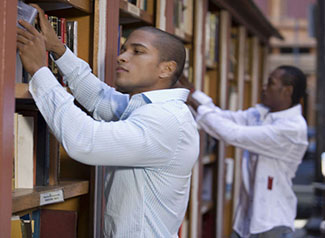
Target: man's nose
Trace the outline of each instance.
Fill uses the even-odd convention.
[[[119,56],[118,54],[117,61],[119,63],[124,63],[128,61],[127,58],[127,56],[125,52],[121,53]]]

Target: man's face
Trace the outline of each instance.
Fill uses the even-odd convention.
[[[159,74],[160,70],[159,65],[159,51],[153,46],[152,42],[154,42],[156,36],[152,33],[139,30],[135,30],[129,37],[121,49],[120,54],[117,59],[118,65],[116,70],[117,78],[115,83],[117,90],[123,93],[134,94],[152,90],[157,89],[157,85],[159,84]]]
[[[285,92],[287,86],[283,85],[281,78],[281,77],[284,73],[285,72],[281,69],[277,69],[270,74],[267,85],[263,89],[261,97],[261,100],[264,105],[270,108],[270,111],[279,111],[283,106],[287,104],[290,97],[288,99],[288,95],[286,91]]]

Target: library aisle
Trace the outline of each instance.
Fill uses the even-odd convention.
[[[185,44],[186,58],[183,76],[197,90],[202,91],[212,98],[214,104],[225,110],[245,110],[260,102],[260,92],[275,64],[273,58],[280,58],[278,54],[287,50],[289,46],[281,43],[288,35],[281,30],[272,17],[277,15],[276,9],[281,12],[285,10],[278,0],[240,0],[234,1],[220,0],[24,0],[25,4],[36,3],[44,10],[49,21],[59,37],[77,56],[89,63],[93,73],[102,81],[114,87],[116,60],[121,47],[132,30],[142,26],[153,26],[174,35]],[[0,136],[0,238],[19,237],[48,237],[50,233],[66,232],[71,237],[103,237],[103,210],[105,206],[105,175],[108,167],[85,165],[72,160],[51,132],[36,106],[28,88],[30,77],[23,68],[16,50],[16,24],[18,0],[3,0],[0,4],[0,16],[3,20],[0,26]],[[240,199],[241,167],[242,150],[215,139],[198,126],[200,138],[200,151],[198,160],[192,171],[190,197],[186,213],[178,234],[180,238],[230,238],[236,205]],[[65,90],[70,92],[52,59],[48,56],[48,66]],[[321,177],[317,189],[321,195],[325,190]],[[307,224],[296,220],[296,224],[303,227]],[[90,115],[76,100],[75,104]],[[306,50],[307,46],[302,44],[299,49]],[[305,99],[304,107],[312,102]],[[314,45],[309,52],[316,52]],[[300,27],[306,29],[305,23]],[[58,229],[59,223],[63,228]],[[287,5],[291,1],[285,0]]]

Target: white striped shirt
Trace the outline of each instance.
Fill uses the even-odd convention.
[[[206,132],[215,138],[223,140],[227,143],[238,147],[244,150],[242,158],[242,181],[240,195],[234,220],[233,228],[241,237],[245,238],[249,237],[253,234],[257,234],[268,231],[275,227],[282,226],[290,227],[294,231],[294,221],[296,214],[297,199],[292,188],[292,180],[308,146],[307,135],[307,125],[305,120],[302,115],[302,110],[299,104],[288,109],[276,112],[269,112],[269,109],[261,105],[257,105],[244,111],[233,111],[223,110],[213,105],[212,100],[200,91],[193,93],[194,98],[203,104],[198,108],[197,118],[198,124],[204,128]]]
[[[95,77],[87,63],[73,55],[68,48],[64,55],[56,62],[76,99],[93,115],[93,119],[74,105],[74,97],[64,90],[47,67],[43,67],[35,73],[30,83],[30,91],[39,109],[53,132],[71,157],[80,162],[92,165],[99,165],[110,166],[105,185],[105,192],[107,203],[104,213],[105,227],[104,231],[105,237],[176,237],[187,207],[190,187],[191,170],[198,156],[199,150],[199,138],[195,122],[188,108],[184,102],[188,95],[188,90],[182,89],[168,89],[147,92],[131,96],[119,93]]]

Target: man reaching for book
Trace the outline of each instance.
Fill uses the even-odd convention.
[[[59,41],[41,9],[36,6],[39,11],[41,33],[25,22],[19,22],[27,30],[17,29],[17,44],[24,67],[32,76],[29,89],[37,105],[52,131],[72,158],[85,164],[109,166],[109,172],[106,179],[105,193],[107,202],[104,213],[104,237],[177,237],[177,233],[185,214],[189,197],[191,171],[199,153],[199,138],[195,122],[185,102],[189,93],[187,89],[171,89],[182,73],[185,59],[184,45],[172,35],[151,27],[139,28],[132,33],[122,47],[121,52],[117,59],[118,63],[116,71],[117,78],[115,83],[118,91],[102,82],[92,74],[89,65],[77,57]],[[74,96],[66,92],[46,66],[45,51],[50,51],[56,59],[56,62]],[[91,113],[91,118],[74,104],[74,98]]]
[[[242,181],[239,199],[234,218],[232,238],[291,238],[296,212],[297,200],[292,188],[292,180],[307,148],[307,127],[306,122],[302,115],[300,101],[305,93],[306,85],[305,75],[297,68],[290,66],[280,66],[270,74],[267,85],[262,93],[262,104],[244,111],[231,111],[223,110],[213,104],[212,99],[200,91],[196,91],[190,96],[189,103],[197,112],[196,119],[199,125],[214,138],[219,139],[244,150],[242,157]],[[185,81],[182,86],[189,87],[189,83]]]

